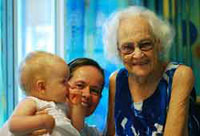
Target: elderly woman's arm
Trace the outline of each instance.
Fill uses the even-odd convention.
[[[115,93],[115,88],[116,88],[115,86],[116,82],[116,78],[117,72],[115,72],[110,76],[109,87],[109,107],[108,112],[107,125],[107,129],[106,136],[113,136],[115,135],[115,131],[114,116],[114,109]]]
[[[189,99],[194,83],[194,76],[191,68],[187,67],[188,66],[181,65],[176,71],[173,78],[172,89],[171,96],[167,118],[164,132],[164,136],[187,136],[188,134],[188,123],[189,103]]]

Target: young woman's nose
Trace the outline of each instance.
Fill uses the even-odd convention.
[[[82,92],[82,96],[87,99],[89,99],[91,95],[90,92],[90,87],[88,85]]]

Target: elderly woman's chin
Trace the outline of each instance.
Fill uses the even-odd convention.
[[[152,69],[150,65],[149,64],[145,64],[143,65],[127,65],[125,66],[129,73],[130,74],[140,77],[144,77],[149,76],[149,75],[152,71]]]

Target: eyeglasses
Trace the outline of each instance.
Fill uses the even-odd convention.
[[[135,48],[136,44],[132,42],[128,42],[123,44],[119,47],[118,48],[118,49],[121,53],[126,55],[131,54],[133,53],[136,47]],[[153,49],[154,45],[154,44],[153,40],[142,40],[144,41],[139,41],[141,42],[137,43],[138,48],[142,51],[149,51]]]

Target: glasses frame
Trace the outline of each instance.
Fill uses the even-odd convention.
[[[153,39],[145,39],[141,41],[139,41],[139,42],[135,44],[134,42],[129,42],[125,43],[119,47],[119,45],[117,48],[119,52],[125,55],[128,55],[134,53],[136,47],[140,49],[140,51],[145,52],[149,51],[153,49],[156,43],[156,40],[155,39],[151,40]],[[125,49],[125,46],[127,46],[127,49]],[[127,45],[127,44],[131,44],[132,45]],[[143,47],[146,46],[146,48]],[[144,45],[147,44],[149,45]]]

